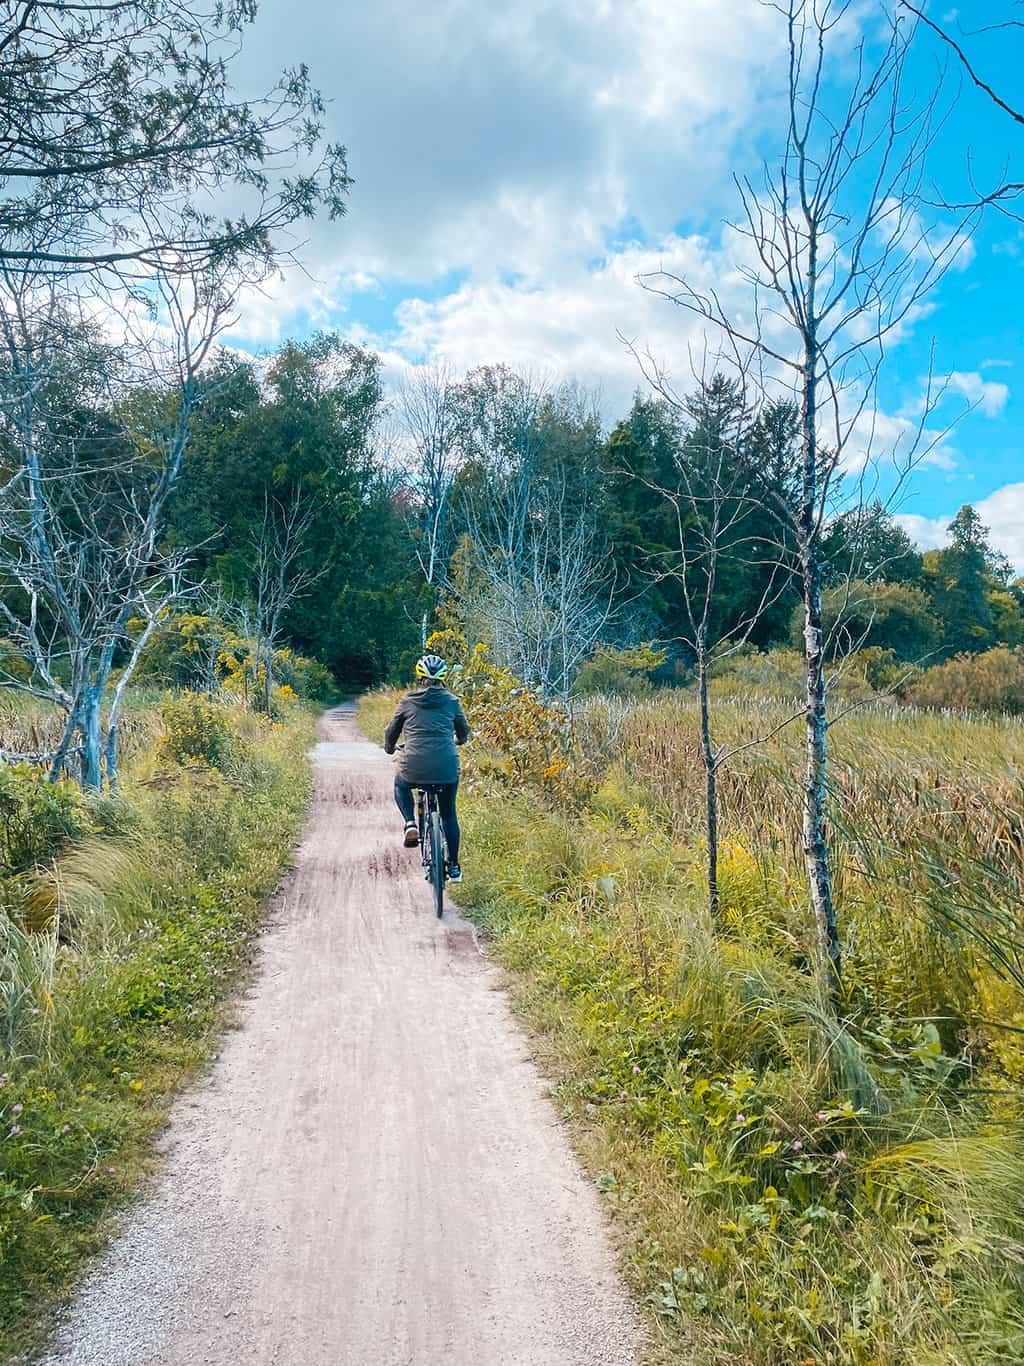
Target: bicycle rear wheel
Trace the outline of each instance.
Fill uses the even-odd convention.
[[[440,816],[435,809],[431,812],[430,823],[431,869],[431,879],[434,895],[436,913],[439,919],[443,916],[444,904],[445,869],[445,859]]]

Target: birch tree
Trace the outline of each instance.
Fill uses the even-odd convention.
[[[128,684],[159,616],[181,592],[186,554],[165,551],[161,540],[167,503],[182,468],[191,417],[201,394],[200,372],[226,320],[229,300],[217,281],[155,279],[161,326],[127,315],[124,338],[117,346],[33,268],[2,269],[0,421],[7,476],[0,492],[0,610],[8,635],[28,666],[29,677],[5,676],[4,684],[54,703],[65,715],[64,735],[49,761],[55,778],[74,756],[83,785],[97,789],[105,776],[116,786],[118,726]],[[120,656],[125,655],[104,724],[103,710]],[[142,630],[132,641],[127,626],[141,618]]]
[[[918,317],[922,303],[964,246],[970,221],[942,230],[926,220],[923,182],[933,137],[937,95],[920,102],[910,88],[907,70],[908,33],[895,7],[884,11],[885,34],[848,41],[859,12],[851,0],[781,0],[773,5],[785,27],[787,45],[786,126],[779,160],[765,163],[761,180],[737,180],[742,213],[734,228],[747,295],[745,305],[732,309],[717,291],[662,271],[643,276],[641,284],[697,317],[712,332],[718,331],[741,367],[755,365],[765,391],[779,385],[799,406],[798,494],[793,519],[804,618],[805,738],[802,815],[803,849],[822,965],[833,992],[841,981],[841,947],[826,834],[829,725],[826,700],[826,643],[822,626],[822,540],[837,483],[845,471],[859,469],[861,481],[877,454],[877,382],[889,343]],[[885,452],[894,480],[923,456],[924,419],[902,448]],[[853,74],[839,95],[835,94],[833,58],[841,52]],[[928,393],[923,408],[931,412],[936,395]]]
[[[478,596],[476,602],[463,601],[463,607],[485,617],[499,658],[526,683],[566,702],[579,667],[592,652],[611,618],[615,584],[610,555],[598,532],[595,502],[596,468],[572,469],[564,453],[545,441],[543,418],[556,419],[556,396],[532,377],[497,367],[471,374],[464,387],[466,454],[475,466],[466,499],[465,515],[473,550],[470,582]]]
[[[679,586],[684,618],[678,638],[691,652],[696,670],[701,754],[705,775],[706,871],[709,913],[713,921],[719,918],[719,825],[718,776],[734,752],[715,742],[709,687],[712,666],[745,646],[758,622],[788,586],[793,566],[782,559],[775,537],[766,536],[760,501],[750,473],[749,447],[753,425],[740,380],[730,381],[720,371],[708,379],[698,375],[698,392],[683,398],[650,356],[638,356],[645,377],[687,426],[680,434],[674,482],[670,485],[644,482],[668,503],[675,529],[675,543],[653,557],[650,572],[658,579],[671,579]],[[745,578],[752,563],[768,566],[759,595],[737,594],[735,580]]]
[[[252,629],[254,640],[255,683],[262,691],[262,710],[269,715],[272,709],[274,654],[280,646],[282,622],[289,608],[327,572],[328,565],[310,566],[304,562],[308,554],[308,538],[314,515],[313,503],[297,489],[290,502],[282,504],[270,499],[265,500],[263,522],[254,541],[254,568]]]
[[[461,413],[458,388],[452,368],[445,361],[418,368],[404,379],[398,391],[398,406],[404,434],[412,446],[410,483],[413,496],[417,559],[432,600],[421,619],[421,643],[425,648],[431,611],[445,587],[451,550],[450,509],[453,484],[460,464],[459,434]]]

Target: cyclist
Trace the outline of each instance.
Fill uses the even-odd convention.
[[[405,821],[404,845],[414,848],[420,840],[415,815],[414,789],[427,783],[438,788],[438,807],[443,825],[449,860],[448,877],[451,882],[462,881],[459,861],[460,833],[456,811],[456,800],[461,764],[455,747],[468,741],[470,731],[459,700],[442,685],[448,671],[447,663],[437,655],[427,654],[417,661],[415,673],[420,684],[401,699],[385,732],[385,753],[394,755],[399,738],[404,732],[405,742],[399,761],[394,787],[395,801]]]

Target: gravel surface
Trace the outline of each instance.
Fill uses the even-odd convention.
[[[450,908],[440,923],[433,914],[416,852],[400,848],[400,823],[390,801],[391,765],[379,749],[358,737],[353,708],[343,707],[325,716],[316,753],[316,795],[296,868],[278,894],[253,987],[206,1083],[177,1102],[162,1142],[161,1175],[150,1197],[131,1210],[67,1315],[44,1366],[625,1366],[636,1361],[640,1331],[614,1269],[598,1199],[573,1157],[492,968],[469,926]]]

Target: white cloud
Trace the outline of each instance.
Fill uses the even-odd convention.
[[[984,524],[990,527],[992,546],[1008,557],[1018,573],[1024,574],[1024,482],[1016,482],[1005,486],[975,504]]]
[[[754,0],[529,0],[504,7],[463,0],[380,0],[373,6],[330,6],[319,0],[292,7],[278,0],[263,5],[245,56],[246,78],[255,88],[284,63],[307,60],[329,99],[330,133],[348,143],[355,184],[346,221],[316,226],[303,254],[315,279],[293,272],[245,300],[236,339],[269,345],[289,332],[345,321],[346,335],[378,348],[392,370],[444,355],[461,369],[496,360],[557,375],[574,374],[602,389],[606,416],[622,414],[643,377],[618,336],[621,331],[652,352],[682,389],[690,386],[690,350],[703,354],[706,334],[699,320],[637,288],[634,276],[664,266],[716,291],[738,319],[750,305],[750,289],[738,274],[736,238],[680,234],[678,224],[708,225],[736,206],[731,170],[758,161],[765,131],[780,124],[785,29],[773,7]],[[883,455],[908,448],[918,429],[910,410],[906,416],[877,413],[860,420],[850,448],[851,468],[863,463],[870,447]],[[361,314],[353,295],[377,283],[409,295],[376,333],[349,320]],[[970,372],[955,372],[950,387],[974,394],[983,412],[995,414],[1005,402],[1006,388]],[[854,5],[839,41],[852,61],[863,11]],[[927,316],[934,304],[924,300],[888,339],[895,346]],[[933,432],[928,463],[949,468],[955,455]],[[954,264],[963,269],[974,252],[966,239]],[[449,276],[457,282],[439,299],[434,287]]]
[[[334,269],[324,277],[314,276],[296,266],[288,266],[261,284],[244,289],[236,302],[236,320],[231,329],[231,337],[242,344],[275,345],[283,339],[297,315],[302,316],[307,327],[314,329],[336,323],[339,313],[344,313],[353,294],[378,291],[379,285],[373,276],[364,271],[350,272]]]
[[[642,373],[619,333],[653,356],[681,391],[692,385],[691,361],[700,366],[706,350],[715,351],[719,336],[693,315],[637,285],[637,276],[663,269],[704,286],[714,285],[741,318],[748,292],[735,267],[730,245],[715,247],[699,236],[669,236],[656,248],[630,246],[609,255],[593,269],[579,268],[546,285],[527,282],[470,281],[438,300],[406,299],[396,311],[397,331],[381,345],[396,356],[399,364],[443,357],[460,370],[499,361],[559,378],[578,377],[600,389],[606,417],[622,416],[636,387],[646,388]]]
[[[724,204],[735,144],[757,137],[765,109],[765,84],[778,85],[783,26],[760,0],[519,0],[511,6],[481,4],[476,0],[379,0],[373,5],[331,5],[315,0],[295,5],[265,3],[247,40],[238,75],[243,91],[259,89],[282,65],[307,62],[329,101],[330,135],[346,143],[355,182],[345,222],[314,227],[303,258],[330,269],[363,270],[393,280],[427,281],[451,272],[514,273],[535,279],[598,254],[628,216],[656,239],[686,216],[713,217]]]
[[[989,543],[1009,559],[1016,573],[1024,575],[1024,481],[1006,485],[987,496],[972,503],[984,523],[990,530]],[[947,515],[931,518],[913,514],[900,514],[896,519],[921,549],[939,548],[949,543],[948,527],[955,514],[954,510]]]
[[[931,518],[917,514],[896,514],[895,520],[907,533],[915,545],[921,550],[939,549],[949,543],[948,527],[953,515]]]
[[[969,372],[953,371],[946,378],[946,383],[949,389],[964,396],[968,403],[977,407],[986,417],[993,418],[1001,414],[1009,397],[1009,389],[1006,384],[985,380],[978,371]]]
[[[728,231],[717,245],[698,235],[666,237],[658,247],[630,246],[609,255],[592,269],[577,269],[551,285],[469,281],[438,300],[407,299],[397,308],[397,330],[386,338],[362,334],[357,338],[381,351],[392,377],[411,365],[442,357],[461,372],[486,363],[502,362],[556,379],[578,378],[600,390],[601,410],[609,423],[625,415],[635,390],[651,391],[623,336],[662,371],[679,394],[692,389],[695,374],[713,368],[723,335],[695,315],[638,285],[637,278],[659,271],[686,278],[696,289],[715,289],[721,302],[741,327],[749,324],[750,293],[738,266],[748,245]],[[849,474],[886,477],[912,463],[950,470],[955,456],[940,428],[921,427],[920,416],[867,410],[855,418],[853,388],[844,389],[842,423],[850,429],[845,464]],[[764,333],[782,350],[791,339],[782,321],[767,319]],[[766,378],[776,393],[791,393],[777,367]]]

